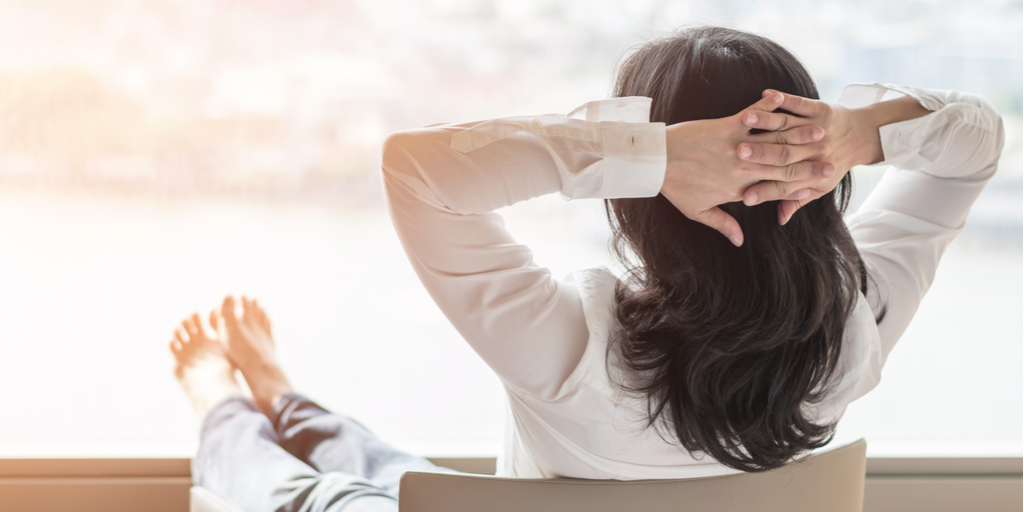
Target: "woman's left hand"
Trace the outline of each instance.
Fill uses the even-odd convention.
[[[878,125],[866,109],[851,109],[817,100],[766,90],[764,96],[782,94],[783,100],[779,107],[801,117],[807,122],[824,128],[825,136],[821,139],[806,145],[811,154],[794,155],[788,149],[785,130],[793,117],[777,112],[759,113],[755,119],[744,118],[744,125],[768,131],[759,135],[764,142],[739,144],[737,154],[745,161],[770,165],[787,165],[797,158],[830,163],[837,172],[827,177],[793,181],[763,181],[748,188],[743,194],[743,202],[749,206],[775,200],[779,201],[778,215],[780,224],[785,224],[800,207],[832,191],[853,166],[878,162],[882,159]],[[803,197],[793,199],[794,193]]]
[[[722,233],[737,247],[743,244],[743,233],[737,221],[720,208],[721,204],[740,201],[748,188],[760,182],[806,182],[829,175],[833,171],[828,164],[810,161],[818,150],[807,149],[826,134],[822,128],[800,117],[771,113],[785,101],[781,94],[766,95],[758,102],[737,114],[722,119],[706,119],[677,123],[666,127],[667,165],[661,193],[688,218],[706,225]],[[786,140],[775,148],[783,148],[792,159],[781,165],[765,165],[743,160],[738,149],[765,140],[777,140],[778,136]],[[752,135],[743,121],[752,117],[777,120],[781,117],[785,118],[786,126],[776,133]],[[804,196],[796,194],[791,199],[797,199]],[[803,186],[792,190],[800,191]]]

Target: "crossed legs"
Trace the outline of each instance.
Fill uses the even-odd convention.
[[[405,471],[448,471],[420,458],[399,451],[380,440],[353,419],[332,413],[293,391],[275,357],[269,319],[256,302],[243,298],[238,302],[228,296],[219,311],[211,311],[206,326],[196,313],[182,322],[170,346],[176,360],[175,374],[203,422],[199,452],[193,460],[193,481],[230,501],[244,511],[397,511],[398,480]],[[252,390],[253,400],[244,399],[234,375],[237,367]]]

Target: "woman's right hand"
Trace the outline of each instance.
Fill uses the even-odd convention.
[[[796,155],[809,155],[812,151],[804,147],[825,137],[825,130],[811,120],[786,114],[772,112],[783,105],[785,98],[781,93],[769,94],[744,111],[726,118],[685,122],[672,125],[666,128],[667,167],[661,193],[688,218],[704,224],[722,233],[737,247],[743,244],[743,233],[737,221],[717,206],[742,200],[744,192],[760,182],[801,183],[824,180],[835,173],[835,168],[829,163],[811,161],[806,157],[779,164],[764,164],[744,160],[739,153],[745,145],[771,146],[771,150]],[[752,114],[756,122],[759,118],[786,119],[784,128],[770,133],[751,134],[748,124]],[[791,192],[787,199],[799,200],[807,197],[808,191],[802,187]]]

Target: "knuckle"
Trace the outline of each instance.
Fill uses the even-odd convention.
[[[775,143],[780,144],[787,144],[787,138],[785,132],[777,131],[776,132],[772,132],[774,135],[775,139]]]
[[[788,116],[784,115],[778,117],[780,117],[780,123],[777,129],[778,130],[785,130],[789,123],[789,121]]]
[[[790,164],[785,167],[785,176],[788,181],[793,181],[799,177],[799,164]]]
[[[788,146],[781,146],[778,157],[778,161],[780,165],[786,165],[790,160],[791,155],[791,151]]]
[[[772,183],[774,183],[776,188],[775,192],[777,193],[779,198],[784,198],[787,194],[787,187],[785,183],[780,181],[776,181]]]

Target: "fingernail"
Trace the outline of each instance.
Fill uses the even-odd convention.
[[[739,153],[741,158],[749,158],[752,154],[752,149],[748,146],[744,145],[740,147],[740,149]]]
[[[752,112],[748,114],[747,122],[750,124],[754,124],[758,122],[758,116],[754,113]]]
[[[803,189],[798,192],[797,197],[799,199],[803,199],[807,198],[810,194],[810,191],[807,189]]]
[[[744,199],[744,203],[748,206],[756,205],[758,197],[756,193],[749,193]]]
[[[737,236],[731,236],[733,237],[729,237],[730,241],[737,247],[740,247],[742,244],[742,240]]]
[[[774,96],[773,101],[776,103],[782,103],[784,98],[782,94],[778,94],[778,93]]]
[[[820,127],[816,127],[813,129],[812,136],[813,140],[817,141],[824,137],[824,130]]]
[[[836,171],[835,167],[831,164],[826,164],[824,167],[823,172],[824,176],[828,177],[829,176],[833,175]]]

